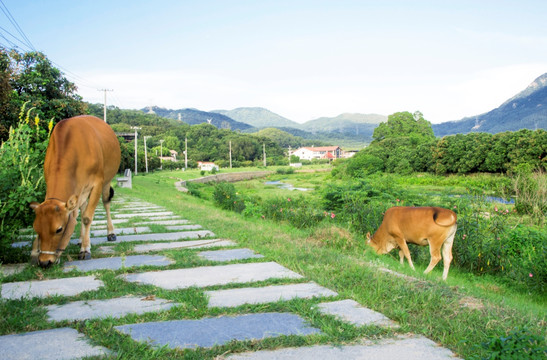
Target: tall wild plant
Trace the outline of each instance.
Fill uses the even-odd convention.
[[[33,108],[26,110],[26,103],[20,111],[18,127],[10,127],[9,138],[0,147],[0,201],[0,261],[5,263],[21,260],[14,258],[15,254],[11,249],[11,244],[18,234],[18,228],[31,225],[32,219],[32,213],[28,204],[32,201],[40,201],[45,195],[45,183],[43,173],[43,164],[46,150],[53,125],[53,120],[46,124],[36,116],[32,119]]]

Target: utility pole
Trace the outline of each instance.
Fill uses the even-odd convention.
[[[136,176],[138,172],[137,151],[137,139],[138,135],[137,130],[139,130],[142,128],[138,127],[132,127],[130,128],[135,130],[135,148],[134,152],[135,160],[135,170],[134,172]]]
[[[160,143],[160,170],[162,170],[162,164],[163,158],[162,145],[164,141],[162,138],[160,141],[159,139]]]
[[[110,91],[114,91],[111,89],[100,89],[97,91],[104,91],[104,121],[106,124],[107,120],[107,92]]]
[[[229,141],[229,165],[231,170],[232,168],[232,152],[231,147],[232,143],[233,142]]]
[[[151,136],[144,136],[144,143],[145,159],[145,165],[146,173],[148,173],[148,169],[147,152],[146,139]]]
[[[265,147],[265,143],[263,143],[263,161],[264,167],[268,166],[266,164],[266,156]]]
[[[185,152],[184,150],[185,158],[185,172],[187,169],[187,139],[185,136]]]
[[[291,159],[290,161],[291,155],[291,146],[289,145],[288,157],[289,159],[289,167],[291,164]]]

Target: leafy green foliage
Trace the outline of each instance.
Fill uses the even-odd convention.
[[[216,205],[223,209],[232,211],[241,212],[244,210],[245,206],[244,200],[236,192],[235,187],[230,183],[224,182],[220,182],[215,184],[213,194],[213,199]]]
[[[20,53],[15,50],[8,51],[0,47],[0,82],[2,90],[2,96],[0,96],[0,139],[5,140],[8,136],[6,130],[13,126],[17,126],[18,118],[18,110],[26,103],[35,109],[34,114],[47,121],[51,119],[56,123],[60,120],[85,113],[86,106],[76,91],[76,86],[65,78],[59,69],[54,67],[43,53],[35,52]]]
[[[496,337],[492,337],[487,341],[482,343],[480,347],[476,346],[476,348],[481,348],[487,351],[488,355],[487,357],[472,356],[468,359],[477,360],[510,360],[517,359],[536,360],[545,359],[547,356],[547,346],[543,338],[532,333],[526,328],[516,329],[509,332],[506,336]]]
[[[520,172],[513,177],[513,188],[516,200],[515,209],[522,214],[527,214],[531,216],[535,223],[541,226],[543,225],[547,214],[547,175],[542,171],[536,172]]]
[[[0,198],[0,262],[11,262],[15,261],[10,247],[11,243],[16,237],[19,229],[32,223],[32,212],[29,207],[29,203],[33,201],[40,201],[45,196],[45,183],[43,175],[43,164],[44,154],[48,144],[53,122],[51,121],[46,126],[37,115],[31,119],[34,108],[26,111],[24,105],[20,114],[21,118],[17,128],[10,128],[9,137],[0,148]]]
[[[519,173],[536,169],[545,169],[547,156],[547,131],[541,129],[533,131],[527,129],[497,134],[479,133],[461,134],[444,137],[438,140],[434,138],[430,124],[418,113],[414,115],[407,112],[391,114],[386,123],[382,123],[376,128],[373,141],[370,146],[362,150],[346,162],[336,162],[338,176],[361,177],[380,171],[405,175],[415,172],[430,172],[438,174],[448,174],[452,173],[465,174],[481,172],[502,173]]]

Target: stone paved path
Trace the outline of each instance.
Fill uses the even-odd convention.
[[[316,299],[312,308],[318,312],[318,316],[330,316],[354,326],[373,326],[397,328],[398,324],[381,314],[366,308],[353,300],[340,298],[339,294],[318,284],[250,249],[237,247],[237,239],[215,238],[215,234],[174,214],[163,207],[136,200],[118,198],[113,209],[114,224],[119,228],[117,242],[107,242],[104,227],[105,221],[100,219],[93,223],[92,240],[93,259],[85,261],[65,261],[62,266],[68,278],[2,283],[0,301],[14,300],[19,301],[35,298],[62,297],[60,303],[43,307],[47,321],[52,325],[52,329],[0,336],[1,359],[77,359],[90,356],[116,357],[118,349],[114,346],[104,347],[71,326],[79,321],[103,318],[114,318],[122,320],[122,325],[114,326],[113,331],[150,346],[182,349],[207,348],[236,341],[260,340],[280,336],[317,336],[323,333],[322,329],[311,325],[311,320],[296,313],[260,311],[260,304],[290,301],[294,299]],[[423,337],[408,334],[403,337],[389,338],[374,342],[363,339],[352,345],[319,345],[246,352],[218,357],[234,359],[421,359],[455,359],[450,351]],[[105,271],[118,271],[115,280],[140,285],[151,285],[166,291],[184,292],[188,289],[200,289],[210,311],[255,305],[254,311],[214,317],[209,316],[162,321],[131,321],[131,314],[160,313],[186,304],[149,296],[144,297],[131,294],[109,298],[91,296],[89,300],[73,299],[80,294],[100,291],[107,285],[96,276]],[[174,254],[193,256],[206,265],[187,268],[176,268]],[[117,252],[119,244],[129,246],[132,253],[157,253],[153,255],[136,255]],[[23,270],[24,266],[6,268],[2,272],[3,276],[9,276]],[[23,237],[16,247],[28,247],[30,242]],[[265,281],[276,279],[275,285],[261,285],[257,282]],[[151,226],[166,230],[154,233],[150,230]],[[28,236],[29,230],[24,230],[21,236]],[[104,211],[98,211],[98,217],[104,216]],[[214,248],[204,252],[201,248]]]

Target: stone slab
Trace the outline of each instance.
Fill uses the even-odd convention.
[[[174,249],[189,248],[187,249],[196,248],[203,248],[233,246],[237,244],[231,240],[219,239],[212,239],[208,240],[192,240],[169,242],[161,242],[150,244],[135,245],[133,251],[139,253],[153,251],[157,251]]]
[[[454,355],[450,350],[439,346],[434,342],[422,336],[415,336],[408,338],[386,339],[375,343],[371,343],[364,345],[345,345],[341,346],[319,345],[296,348],[288,348],[276,350],[265,350],[254,352],[250,352],[232,355],[227,357],[227,359],[234,360],[306,360],[331,359],[358,360],[368,359],[383,360],[403,359],[408,360],[461,360]]]
[[[20,264],[4,264],[0,266],[0,275],[7,276],[17,274],[21,272],[26,268],[28,264],[24,263]]]
[[[274,262],[237,264],[217,266],[211,266],[182,269],[159,271],[121,275],[125,280],[138,283],[154,285],[169,290],[193,287],[204,287],[216,285],[221,285],[233,283],[243,283],[261,281],[273,278],[286,278],[297,279],[302,278],[302,276]]]
[[[125,223],[129,221],[129,219],[112,219],[112,222],[114,225],[119,224]],[[96,220],[94,219],[92,223],[92,227],[94,225],[105,225],[107,224],[107,220]]]
[[[151,221],[166,220],[174,220],[181,219],[180,216],[176,215],[172,215],[170,216],[150,216],[145,218],[149,220]]]
[[[52,360],[59,360],[78,359],[86,357],[99,356],[106,356],[111,354],[109,350],[103,347],[90,345],[86,340],[85,336],[74,329],[70,328],[59,328],[57,329],[47,330],[11,335],[0,336],[0,348],[3,359],[29,359]]]
[[[149,227],[144,227],[140,226],[142,227],[135,227],[119,228],[115,228],[115,234],[119,236],[120,235],[126,235],[142,233],[150,232],[151,231]],[[91,230],[89,235],[96,237],[102,236],[106,236],[108,234],[107,230]]]
[[[323,287],[313,282],[307,283],[283,285],[269,286],[257,288],[244,288],[210,291],[205,292],[209,299],[208,307],[234,307],[246,304],[259,304],[284,300],[289,300],[295,298],[310,298],[324,296],[337,296],[337,293],[329,289]]]
[[[197,224],[191,224],[187,225],[170,225],[166,226],[166,229],[172,231],[192,230],[201,229],[202,227],[201,225]]]
[[[240,260],[254,258],[263,258],[264,256],[260,254],[255,254],[253,250],[245,248],[240,249],[219,250],[213,251],[205,251],[198,253],[198,256],[207,260],[214,261],[220,261],[218,262],[227,261]]]
[[[46,307],[49,321],[80,320],[111,317],[118,318],[134,313],[141,314],[148,312],[154,312],[167,310],[174,306],[179,305],[164,299],[131,297],[123,297],[119,298],[104,300],[89,300],[72,302],[62,305],[51,305]]]
[[[163,220],[151,221],[147,221],[135,223],[135,225],[177,225],[188,224],[189,222],[188,220],[182,219],[175,219],[173,220]]]
[[[192,348],[201,347],[208,348],[217,345],[222,345],[234,340],[242,341],[268,338],[286,335],[306,335],[320,333],[320,330],[307,325],[303,319],[297,315],[288,313],[262,313],[260,314],[250,314],[234,316],[223,316],[215,318],[209,318],[198,320],[181,320],[124,325],[115,327],[116,330],[129,335],[136,341],[149,342],[156,346],[167,346],[171,348]]]
[[[86,260],[80,260],[65,262],[63,267],[65,272],[68,272],[76,269],[83,272],[108,269],[111,270],[117,270],[122,268],[122,266],[128,268],[142,266],[166,266],[174,263],[175,262],[163,256],[149,255],[134,255],[134,256],[102,258]]]
[[[136,234],[138,235],[124,235],[118,236],[116,242],[152,241],[167,241],[171,240],[192,239],[211,237],[215,234],[208,230],[199,230],[197,231],[189,231],[166,233]],[[108,242],[106,237],[95,237],[90,239],[91,246],[92,245],[100,244]],[[75,244],[79,243],[79,239],[72,239],[71,243]]]
[[[141,212],[137,213],[133,212],[131,213],[119,214],[113,215],[114,218],[119,219],[137,217],[144,217],[165,216],[172,216],[174,212],[167,211],[163,211],[161,212]]]
[[[19,299],[22,297],[28,298],[37,297],[46,297],[56,295],[73,296],[85,291],[93,291],[104,285],[102,281],[96,280],[94,276],[83,276],[85,277],[80,277],[57,279],[38,281],[27,281],[8,283],[2,284],[1,295],[3,298],[12,299]]]
[[[317,306],[320,312],[324,314],[332,315],[343,321],[350,323],[357,326],[374,325],[385,327],[398,327],[397,323],[391,320],[382,314],[362,306],[354,300],[347,299],[339,301],[318,304]]]

